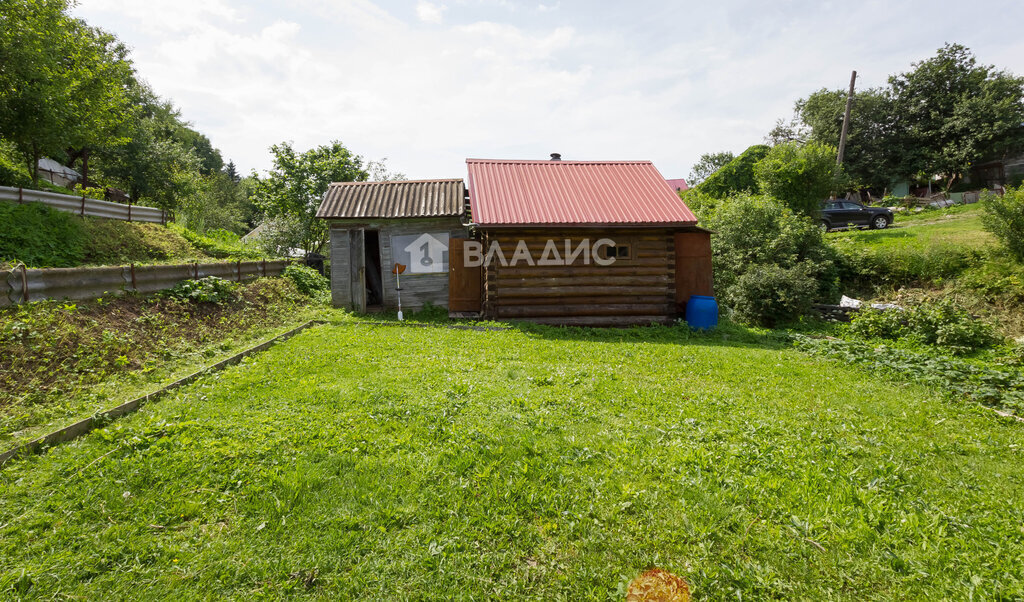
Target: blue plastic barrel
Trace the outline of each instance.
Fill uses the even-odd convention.
[[[715,327],[718,322],[718,306],[714,297],[698,295],[691,295],[687,303],[685,313],[685,320],[691,328],[700,329],[710,329]]]

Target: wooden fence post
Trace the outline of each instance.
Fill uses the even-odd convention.
[[[134,291],[138,291],[137,285],[135,264],[131,262],[130,266],[131,284]]]
[[[128,220],[129,224],[132,220],[132,206],[131,202],[129,202],[128,207]]]
[[[18,193],[19,191],[18,200],[18,204],[23,204],[23,189],[19,186]]]
[[[84,217],[86,202],[86,197],[83,193],[81,200],[81,209],[80,213],[82,217]]]

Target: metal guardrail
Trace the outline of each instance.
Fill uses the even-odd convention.
[[[134,222],[167,223],[168,213],[161,209],[151,207],[116,203],[93,199],[83,196],[79,197],[50,192],[9,187],[0,187],[0,200],[18,203],[38,202],[58,210],[85,216],[113,219]]]
[[[110,294],[123,294],[129,292],[150,293],[171,288],[183,280],[215,276],[229,280],[240,282],[264,276],[277,276],[294,260],[262,260],[264,261],[201,263],[166,265],[134,265],[111,267],[29,269],[21,265],[11,270],[0,271],[0,307],[49,299],[87,300]]]

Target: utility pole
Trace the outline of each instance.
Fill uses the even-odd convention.
[[[847,137],[852,104],[854,96],[854,92],[856,77],[856,71],[854,70],[851,77],[848,96],[845,108],[845,112],[842,126],[838,149],[837,160],[837,165],[841,165],[843,161],[845,148]]]

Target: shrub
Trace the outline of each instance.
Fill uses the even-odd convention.
[[[282,275],[291,280],[302,294],[309,296],[316,296],[320,293],[330,290],[330,281],[316,270],[307,266],[296,264],[290,264],[284,270]]]
[[[221,304],[233,302],[239,298],[238,284],[214,276],[210,276],[195,280],[191,279],[180,282],[174,287],[163,292],[163,296],[187,302]]]
[[[712,241],[716,288],[724,304],[735,311],[737,320],[770,326],[793,318],[805,312],[814,300],[830,300],[839,293],[834,251],[825,242],[820,231],[810,219],[795,214],[779,201],[771,198],[742,195],[723,200],[706,218],[704,224],[715,232]]]
[[[818,284],[814,275],[809,273],[810,266],[805,262],[786,268],[774,264],[756,265],[738,277],[728,292],[729,306],[734,310],[736,318],[745,322],[766,325],[792,321],[809,312],[814,298],[817,292]]]
[[[73,215],[52,209],[40,203],[12,204],[0,201],[0,260],[19,260],[31,267],[67,267],[79,265],[83,261],[85,238],[80,219]]]
[[[31,179],[24,166],[4,155],[4,153],[0,152],[0,186],[19,187],[25,188],[30,187],[32,183]]]
[[[984,212],[982,219],[984,227],[995,236],[1018,261],[1024,262],[1024,187],[1010,188],[1006,189],[1003,197],[990,193],[986,193],[982,201]]]
[[[759,161],[754,165],[754,176],[762,193],[784,201],[790,208],[797,212],[812,215],[819,209],[819,205],[839,184],[837,180],[841,170],[836,164],[836,151],[834,147],[814,142],[802,144],[790,142],[775,146]]]
[[[905,311],[891,310],[883,311],[868,309],[858,312],[851,321],[851,332],[865,337],[897,340],[904,339],[944,348],[955,354],[964,354],[993,345],[999,340],[994,327],[986,322],[975,318],[951,300],[945,299],[937,302],[923,303]]]
[[[770,147],[763,145],[755,145],[750,147],[734,159],[716,171],[696,188],[700,192],[714,197],[723,198],[733,195],[743,193],[758,194],[760,190],[754,175],[754,165],[768,154]]]

